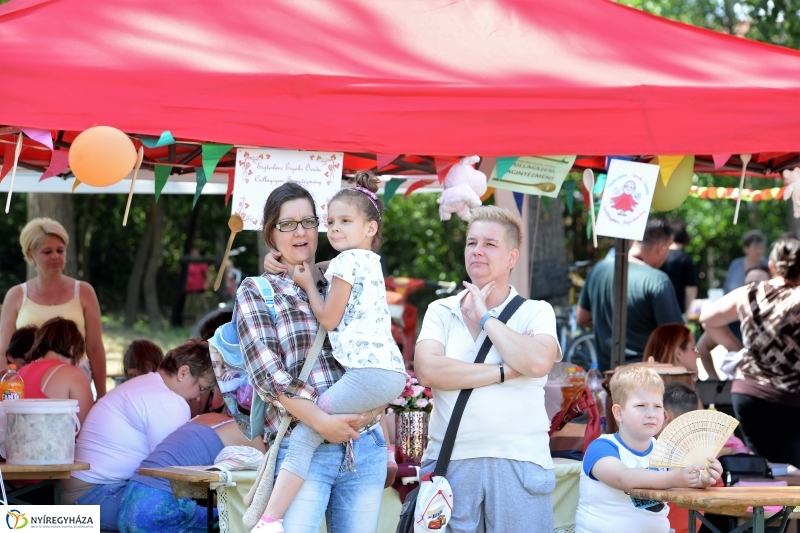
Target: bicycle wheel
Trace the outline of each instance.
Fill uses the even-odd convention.
[[[595,333],[586,333],[578,336],[570,343],[564,355],[564,361],[581,366],[585,369],[589,369],[591,362],[597,362],[597,353],[595,343]]]

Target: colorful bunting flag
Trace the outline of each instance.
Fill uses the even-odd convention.
[[[460,161],[460,158],[456,156],[434,156],[434,161],[439,181],[439,183],[443,183],[448,171],[452,166]]]
[[[34,128],[20,128],[20,130],[33,140],[47,147],[53,152],[53,142],[52,135],[50,130],[45,130]]]
[[[601,198],[604,191],[607,178],[607,174],[603,173],[599,173],[596,177],[594,186],[592,192],[593,196],[597,199]]]
[[[228,174],[228,183],[225,198],[225,206],[227,206],[234,189],[234,183],[235,169],[231,168],[227,170]]]
[[[409,186],[404,194],[404,198],[410,195],[414,191],[427,185],[433,183],[433,180],[420,180],[413,183]]]
[[[660,168],[660,175],[664,186],[666,187],[675,169],[685,156],[681,155],[670,155],[666,156],[658,156],[657,161]]]
[[[396,178],[391,178],[384,186],[384,194],[383,199],[384,205],[388,205],[389,202],[395,194],[397,190],[401,185],[407,181],[406,179]]]
[[[60,174],[68,168],[69,164],[69,152],[65,150],[54,150],[51,154],[51,159],[50,164],[46,171],[41,176],[39,180],[40,182],[46,179]]]
[[[400,156],[400,154],[377,154],[377,170],[381,169],[387,166]]]
[[[193,201],[193,209],[194,209],[204,187],[208,181],[208,179],[202,167],[195,167],[196,175],[196,190]]]
[[[497,157],[496,168],[497,179],[501,180],[503,177],[519,158],[520,157]]]
[[[158,202],[162,191],[167,182],[169,176],[173,167],[166,165],[158,164],[154,165],[155,181],[155,198],[156,202]]]
[[[10,143],[5,145],[4,152],[2,168],[0,170],[0,181],[2,181],[14,165],[15,159],[15,155],[16,143]]]
[[[158,139],[139,139],[145,146],[149,148],[153,148],[171,145],[176,142],[173,136],[169,130],[165,130]]]
[[[613,159],[617,159],[627,161],[632,161],[634,157],[628,156],[615,155],[611,155],[606,157],[606,170],[608,170],[610,164]]]
[[[721,168],[724,164],[725,165],[730,158],[732,154],[725,154],[723,155],[712,155],[713,160],[715,169]]]
[[[516,192],[513,192],[514,197],[520,216],[523,212],[523,206],[525,195],[524,193],[518,192],[514,191]],[[498,162],[498,168],[499,166],[499,160]]]
[[[546,210],[549,210],[549,197],[545,196],[542,195],[541,198],[542,198],[542,202]]]
[[[76,189],[82,182],[76,177],[72,186],[72,192],[74,193]]]
[[[569,214],[572,215],[573,213],[574,203],[575,181],[569,180],[565,181],[562,187],[565,195],[565,203]]]
[[[210,179],[220,159],[229,151],[233,148],[232,144],[203,143],[202,146],[202,165],[206,176]]]

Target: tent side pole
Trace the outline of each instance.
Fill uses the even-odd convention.
[[[628,254],[631,244],[631,240],[615,239],[615,267],[614,274],[613,307],[614,313],[612,327],[612,340],[610,364],[612,369],[625,364],[626,333],[627,315],[627,299],[628,267],[629,261]]]

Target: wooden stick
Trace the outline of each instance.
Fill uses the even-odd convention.
[[[132,199],[136,179],[138,171],[141,166],[143,159],[143,148],[144,147],[140,146],[138,152],[136,165],[135,166],[133,172],[130,189],[127,201],[122,224],[124,226],[126,226],[129,213],[130,206]]]
[[[737,200],[733,222],[735,226],[738,222],[738,218],[741,201],[741,192],[743,188],[746,170],[748,164],[751,158],[751,154],[741,154],[740,156],[742,163],[742,171],[738,191]]]
[[[10,208],[10,204],[15,177],[18,162],[21,151],[22,146],[23,134],[19,132],[15,149],[14,158],[13,164],[11,172],[11,177],[5,210],[5,214],[9,213]]]

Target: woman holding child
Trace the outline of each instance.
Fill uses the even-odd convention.
[[[329,281],[314,263],[318,240],[319,219],[312,194],[296,183],[289,182],[275,189],[264,204],[263,237],[268,246],[277,253],[286,272],[265,275],[274,292],[275,323],[255,280],[248,278],[240,286],[234,311],[234,322],[238,325],[239,341],[250,376],[258,393],[268,400],[265,427],[266,438],[275,437],[284,409],[325,442],[311,449],[311,460],[304,472],[289,471],[301,478],[299,492],[297,480],[289,480],[287,486],[292,495],[276,500],[275,495],[291,494],[275,490],[270,504],[278,513],[265,515],[254,531],[288,531],[292,533],[317,533],[326,513],[329,530],[335,533],[371,533],[376,531],[387,465],[387,448],[380,426],[375,421],[378,409],[361,408],[362,414],[341,414],[339,400],[345,402],[359,395],[357,390],[318,405],[317,401],[345,376],[344,368],[334,355],[327,339],[307,383],[297,379],[321,323],[315,315],[320,303],[337,287],[355,291],[355,281],[336,277]],[[335,217],[335,225],[354,226],[361,240],[376,236],[379,230],[380,206],[374,192],[365,188],[367,192],[353,190],[339,202],[329,202],[329,216],[333,216],[334,203],[341,203],[343,210],[356,207],[348,216]],[[277,470],[286,478],[286,470],[280,471],[295,434],[281,442]],[[343,313],[348,299],[336,297]],[[362,200],[368,204],[365,211]]]

